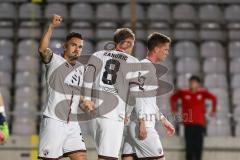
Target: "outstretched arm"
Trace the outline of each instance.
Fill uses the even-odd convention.
[[[50,62],[52,55],[53,54],[51,50],[49,49],[48,48],[49,42],[52,35],[53,31],[54,28],[59,26],[60,25],[62,20],[61,16],[57,15],[53,15],[51,22],[48,27],[47,31],[44,34],[40,42],[39,48],[38,50],[41,58],[43,62],[47,64],[48,63]]]

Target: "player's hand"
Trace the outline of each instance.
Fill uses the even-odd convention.
[[[62,21],[62,17],[58,15],[54,14],[51,21],[51,26],[55,28],[56,27],[60,26],[60,25]]]
[[[86,111],[90,112],[95,110],[94,103],[92,101],[88,100],[82,100],[81,103],[81,105],[80,105],[83,110]]]
[[[5,139],[4,135],[0,130],[0,144],[4,144],[5,143]]]
[[[138,136],[139,140],[143,140],[146,139],[147,135],[147,130],[146,129],[144,120],[140,120],[139,123],[139,135]]]
[[[163,125],[166,130],[168,136],[173,136],[175,132],[175,129],[173,125],[164,117],[162,121],[161,119]]]

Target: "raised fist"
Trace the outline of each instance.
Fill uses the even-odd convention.
[[[58,15],[54,14],[51,21],[51,25],[54,27],[56,27],[60,26],[60,25],[62,21],[62,17]]]

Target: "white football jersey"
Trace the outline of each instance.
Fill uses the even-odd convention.
[[[145,121],[145,126],[148,127],[155,127],[155,122],[159,117],[159,109],[157,105],[156,96],[152,97],[145,97],[141,98],[142,100],[143,109],[142,113]],[[146,65],[147,67],[142,67],[142,69],[145,68],[145,69],[147,68],[147,70],[141,72],[143,77],[145,77],[145,81],[143,87],[144,91],[148,91],[155,90],[157,87],[158,89],[158,82],[156,72],[156,70],[152,62],[147,59],[144,59],[140,61],[141,65],[147,64]],[[140,114],[135,110],[138,108],[138,104],[134,104],[136,105],[132,115],[131,116],[131,120],[136,120],[136,114]],[[146,75],[143,73],[147,73],[149,72],[152,74],[150,75]],[[129,106],[130,108],[132,107],[130,106]],[[153,85],[148,85],[151,84]]]
[[[80,91],[76,92],[77,89],[73,87],[79,86],[81,87],[83,83],[83,79],[84,67],[81,63],[77,62],[74,66],[70,65],[63,57],[53,53],[53,55],[50,62],[44,66],[46,66],[46,73],[45,73],[47,92],[47,100],[44,105],[43,111],[43,115],[52,118],[63,121],[66,121],[71,113],[76,114],[79,107],[80,97]],[[66,109],[59,109],[62,111],[58,113],[57,112],[56,107],[63,107]]]
[[[116,120],[122,120],[125,116],[126,101],[129,91],[142,92],[139,87],[139,83],[138,79],[141,68],[138,59],[137,59],[130,55],[119,51],[111,50],[112,51],[102,50],[104,51],[99,51],[93,54],[88,63],[88,66],[85,74],[87,75],[89,68],[95,68],[95,71],[93,83],[84,81],[84,87],[93,89],[98,91],[93,98],[95,98],[95,106],[99,108],[98,115],[108,118]],[[103,105],[101,106],[105,101],[109,105],[114,108],[109,109]],[[133,81],[135,87],[131,87],[130,85]],[[84,95],[86,99],[90,99],[90,96]],[[117,102],[113,100],[115,96],[117,98]]]

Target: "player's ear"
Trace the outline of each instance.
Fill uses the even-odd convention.
[[[156,46],[154,48],[154,52],[157,53],[159,52],[160,48]]]
[[[66,51],[67,47],[67,43],[65,42],[63,46],[63,50]]]

